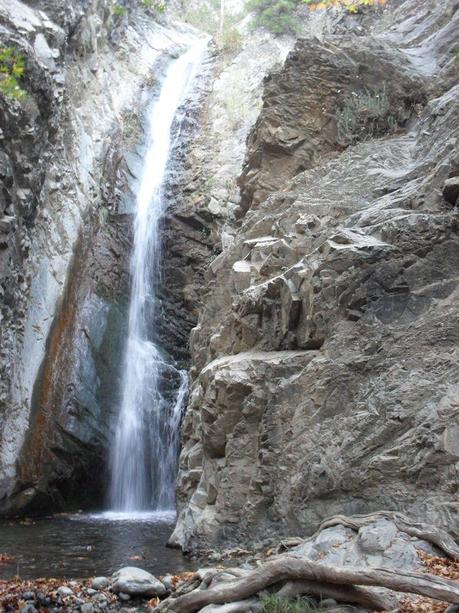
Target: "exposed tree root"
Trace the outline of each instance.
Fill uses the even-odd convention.
[[[267,562],[244,577],[206,590],[196,590],[168,602],[168,610],[178,613],[190,613],[197,611],[210,604],[224,604],[243,600],[252,596],[266,588],[280,582],[302,580],[342,586],[349,585],[360,585],[384,587],[397,592],[411,593],[459,604],[459,583],[433,576],[383,568],[344,568],[325,565],[285,554]],[[376,606],[372,604],[373,608],[381,610],[385,607],[381,602]]]
[[[363,515],[356,515],[349,517],[342,515],[338,515],[330,518],[321,523],[316,534],[329,527],[340,525],[358,530],[359,528],[379,519],[384,518],[394,523],[399,530],[411,536],[427,541],[441,549],[446,555],[455,560],[459,561],[459,547],[450,534],[443,530],[428,524],[414,522],[402,513],[386,511],[381,511]]]

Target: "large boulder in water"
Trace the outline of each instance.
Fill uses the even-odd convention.
[[[136,567],[125,567],[113,574],[113,583],[111,587],[112,591],[116,593],[124,593],[133,596],[164,596],[167,591],[164,585],[155,577],[146,571]]]

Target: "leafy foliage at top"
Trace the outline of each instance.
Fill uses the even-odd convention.
[[[8,98],[23,101],[26,96],[26,92],[20,85],[20,80],[25,74],[26,65],[23,53],[14,47],[0,47],[0,92]]]
[[[138,4],[143,7],[152,10],[156,13],[162,13],[166,10],[167,6],[167,0],[138,0]],[[129,8],[122,3],[113,0],[110,7],[112,12],[115,16],[122,16],[128,13]]]
[[[349,12],[354,13],[358,11],[360,7],[369,6],[373,6],[379,4],[385,4],[387,0],[301,0],[313,10],[320,9],[325,9],[331,7],[337,8],[342,7],[346,8]]]
[[[287,34],[285,33],[295,34],[299,33],[300,25],[295,11],[302,5],[306,5],[311,10],[315,10],[331,8],[343,8],[352,13],[358,12],[361,7],[385,4],[386,0],[246,0],[246,8],[255,13],[255,25],[266,28],[276,35]]]
[[[296,34],[300,28],[295,15],[295,11],[302,2],[302,0],[247,0],[246,4],[247,10],[255,12],[255,25],[263,27],[277,35],[286,34],[284,33]]]

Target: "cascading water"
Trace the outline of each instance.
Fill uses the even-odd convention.
[[[178,434],[181,410],[185,399],[187,386],[186,374],[177,370],[166,359],[152,338],[155,316],[155,280],[157,279],[161,241],[159,234],[159,220],[165,209],[164,185],[173,144],[173,129],[179,108],[189,91],[203,57],[207,41],[201,41],[172,63],[165,77],[159,97],[150,110],[148,121],[148,139],[143,167],[136,199],[136,213],[134,231],[134,244],[131,265],[132,282],[121,406],[110,456],[111,482],[110,492],[112,510],[124,512],[173,509],[174,505],[174,486],[178,448]],[[175,400],[165,399],[160,387],[164,378],[179,380]]]

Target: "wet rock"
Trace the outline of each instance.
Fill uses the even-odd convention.
[[[80,609],[81,613],[94,613],[94,606],[90,603],[85,603],[80,606]]]
[[[146,571],[142,569],[134,567],[125,567],[113,574],[111,589],[114,593],[123,593],[132,596],[164,596],[166,593],[166,588],[158,579]]]

